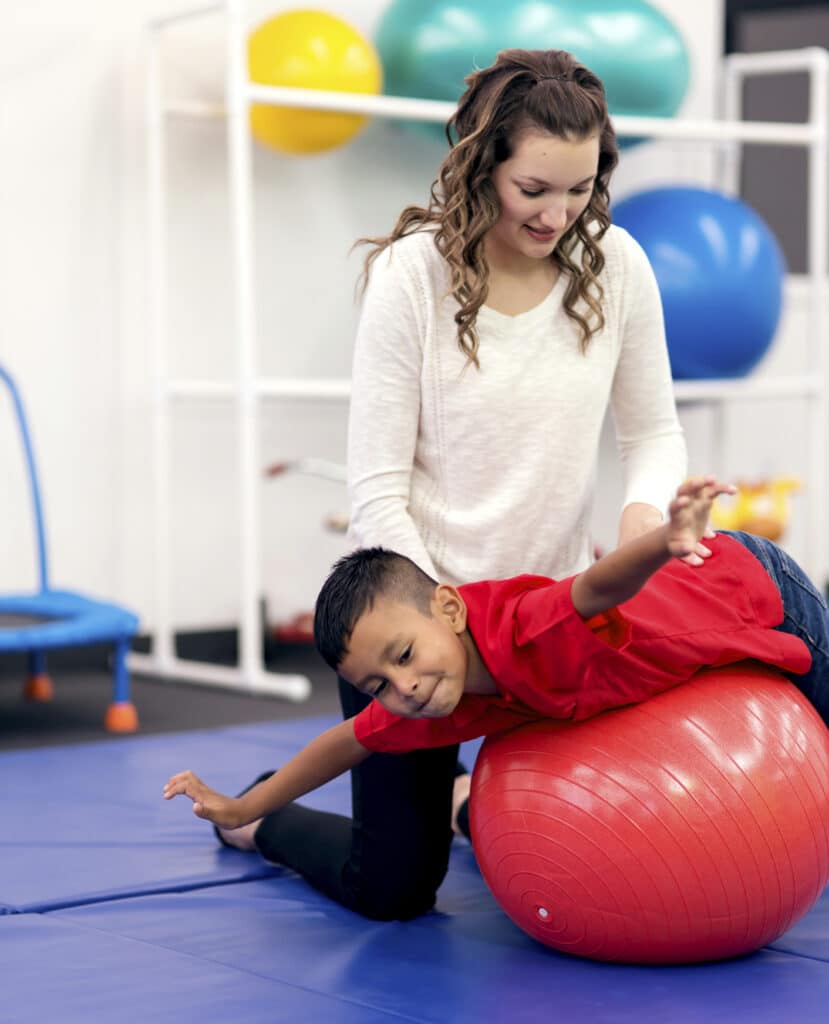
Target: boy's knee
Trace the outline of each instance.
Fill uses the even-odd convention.
[[[436,901],[438,888],[445,874],[445,870],[438,875],[433,873],[431,877],[418,877],[413,871],[394,877],[385,871],[380,877],[376,875],[366,878],[352,877],[347,887],[351,897],[351,909],[370,919],[383,921],[408,920],[418,917],[432,910]]]
[[[383,891],[368,891],[364,890],[353,894],[354,902],[352,909],[369,919],[380,921],[406,921],[419,917],[433,909],[438,892],[434,889],[420,892],[390,893]]]

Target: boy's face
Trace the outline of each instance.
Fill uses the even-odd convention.
[[[458,592],[452,587],[441,585],[436,588],[431,604],[431,616],[424,615],[416,607],[382,596],[357,621],[350,637],[347,653],[338,667],[339,673],[358,690],[374,698],[389,711],[406,718],[430,718],[445,717],[454,711],[464,691],[468,666],[468,653],[465,641],[466,608]]]

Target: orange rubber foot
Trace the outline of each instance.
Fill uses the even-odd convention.
[[[137,731],[139,726],[137,711],[134,705],[130,702],[118,702],[110,705],[107,709],[104,720],[104,726],[107,731],[118,733],[132,733]]]
[[[26,680],[23,687],[23,694],[25,699],[34,702],[48,702],[53,699],[54,691],[54,687],[51,679],[49,675],[45,673],[42,673],[30,676]]]

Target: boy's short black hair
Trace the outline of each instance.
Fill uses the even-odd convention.
[[[437,583],[408,557],[380,547],[371,547],[357,550],[339,559],[334,565],[317,598],[314,619],[314,638],[317,649],[328,664],[336,671],[348,650],[347,643],[359,618],[373,607],[374,601],[380,596],[390,597],[415,607],[424,614],[429,616],[432,596]]]

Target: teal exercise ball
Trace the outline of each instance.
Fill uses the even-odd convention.
[[[661,294],[672,374],[677,379],[734,378],[750,373],[771,345],[780,319],[785,268],[784,259],[776,238],[760,215],[740,199],[711,190],[688,186],[651,189],[634,194],[612,206],[612,220],[631,234],[643,248],[653,268]]]
[[[684,98],[689,78],[689,57],[681,34],[665,15],[643,0],[432,0],[393,0],[380,21],[374,40],[383,65],[385,93],[389,95],[456,101],[464,90],[464,78],[474,70],[491,65],[500,51],[509,48],[568,50],[604,82],[611,115],[673,116]],[[441,126],[421,124],[421,128],[445,138]]]

